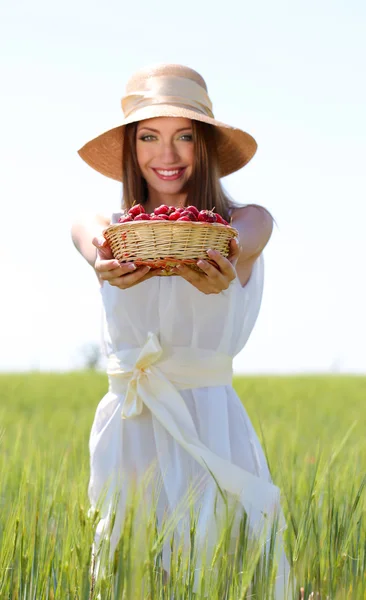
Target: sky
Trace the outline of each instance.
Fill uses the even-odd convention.
[[[278,224],[264,252],[265,282],[261,311],[248,344],[234,360],[235,371],[253,373],[366,372],[366,321],[365,317],[366,201],[366,4],[360,0],[259,1],[229,0],[224,3],[187,0],[182,4],[168,2],[66,1],[57,4],[39,0],[2,1],[0,9],[0,216],[1,220],[0,371],[75,369],[83,365],[85,346],[101,340],[101,304],[96,276],[72,245],[69,227],[78,216],[119,210],[122,186],[91,170],[76,153],[87,140],[118,124],[122,118],[120,103],[128,78],[140,67],[163,62],[182,63],[195,69],[205,78],[216,118],[250,132],[258,142],[258,153],[245,168],[222,180],[227,191],[239,202],[260,204],[270,210]]]

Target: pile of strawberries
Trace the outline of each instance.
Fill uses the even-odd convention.
[[[195,206],[181,207],[168,206],[163,204],[157,208],[151,213],[146,213],[142,205],[138,204],[132,207],[128,212],[119,218],[119,223],[123,223],[133,221],[160,221],[164,220],[169,221],[175,221],[179,222],[186,221],[213,223],[217,223],[225,225],[229,225],[229,223],[219,214],[211,210],[203,210],[199,211]]]

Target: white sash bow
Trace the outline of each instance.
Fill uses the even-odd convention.
[[[145,404],[176,441],[206,469],[211,471],[221,488],[239,498],[249,516],[254,512],[256,524],[261,532],[264,523],[269,525],[278,510],[279,524],[280,529],[285,528],[286,524],[280,506],[280,493],[279,488],[266,480],[258,477],[222,458],[207,448],[200,440],[188,408],[178,390],[193,388],[226,385],[232,385],[232,360],[230,356],[207,350],[182,347],[174,347],[163,350],[155,334],[149,333],[144,347],[119,352],[109,357],[107,370],[111,392],[123,395],[122,418],[126,419],[138,416]]]

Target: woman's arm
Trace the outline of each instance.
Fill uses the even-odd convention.
[[[110,224],[110,219],[102,215],[95,215],[97,216],[77,220],[72,226],[71,231],[72,239],[75,246],[85,259],[94,269],[98,278],[100,285],[103,286],[104,281],[108,281],[110,285],[125,289],[152,277],[161,274],[161,269],[152,270],[147,266],[136,267],[133,263],[125,263],[121,264],[118,260],[114,259],[111,249],[102,235],[102,231]]]
[[[237,275],[243,287],[249,281],[254,263],[261,253],[267,244],[272,234],[273,228],[273,219],[269,212],[263,207],[258,205],[250,205],[233,210],[232,215],[232,225],[239,231],[239,243],[240,251],[236,266]]]
[[[76,248],[90,265],[94,268],[97,255],[97,250],[91,241],[96,237],[101,237],[102,232],[110,223],[110,218],[100,214],[98,215],[81,218],[75,221],[71,229],[72,240]]]
[[[245,260],[252,256],[259,256],[270,239],[273,229],[273,219],[269,212],[264,207],[257,205],[250,205],[234,209],[232,216],[232,224],[239,232],[239,243],[241,251],[238,261]]]
[[[246,285],[250,278],[254,262],[261,253],[271,236],[273,225],[273,220],[271,216],[263,207],[255,205],[235,209],[232,214],[232,223],[239,233],[239,243],[235,240],[231,240],[229,257],[225,259],[219,252],[208,250],[208,256],[217,263],[217,268],[203,260],[199,260],[197,264],[205,274],[201,274],[185,266],[180,266],[173,270],[179,274],[202,292],[206,294],[223,292],[237,276],[242,286]]]

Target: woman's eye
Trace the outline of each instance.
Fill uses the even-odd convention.
[[[148,142],[156,140],[158,138],[154,135],[150,134],[146,134],[139,137],[140,140]],[[182,134],[179,138],[179,140],[188,141],[192,141],[193,139],[193,135],[191,134]]]
[[[140,137],[140,140],[145,141],[150,141],[156,138],[154,137],[156,136],[150,135],[144,135]]]

